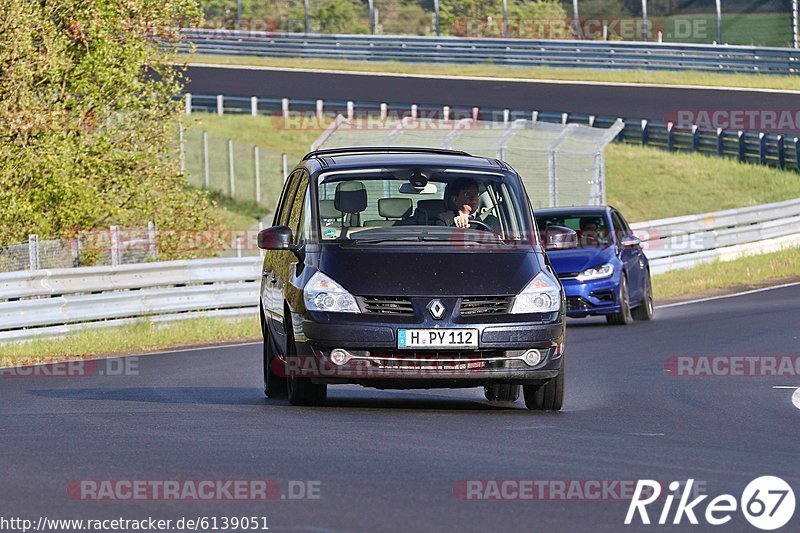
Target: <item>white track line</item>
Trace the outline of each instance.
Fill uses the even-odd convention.
[[[795,407],[799,409],[800,409],[800,388],[798,388],[794,393],[792,397],[792,402]]]
[[[571,80],[535,79],[501,77],[442,75],[402,73],[359,71],[328,69],[295,68],[260,66],[208,64],[191,62],[189,66],[196,67],[241,70],[312,73],[390,77],[399,77],[421,79],[484,81],[537,84],[578,85],[609,87],[637,87],[675,89],[710,90],[740,92],[753,92],[800,95],[800,90],[759,88],[692,85],[679,85],[648,83],[622,82],[607,82]]]
[[[722,295],[686,301],[663,305],[657,306],[656,309],[662,309],[710,301],[721,299],[730,298],[747,295],[772,290],[800,285],[800,282],[793,282],[791,283],[761,288],[745,291],[737,293]]]

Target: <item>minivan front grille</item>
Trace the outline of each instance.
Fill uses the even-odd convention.
[[[414,309],[410,298],[406,297],[397,297],[395,296],[389,297],[366,296],[360,298],[364,313],[397,316],[414,316]]]
[[[512,299],[513,298],[504,296],[488,297],[480,296],[482,297],[465,297],[461,299],[460,312],[461,316],[469,316],[507,313]]]

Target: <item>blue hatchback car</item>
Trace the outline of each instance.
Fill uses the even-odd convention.
[[[641,248],[641,244],[620,212],[611,206],[567,207],[540,209],[535,212],[537,225],[543,233],[549,226],[562,226],[575,230],[578,237],[578,248],[549,251],[548,256],[563,286],[567,300],[567,316],[577,318],[595,315],[605,315],[608,323],[619,325],[629,324],[634,320],[650,320],[653,315],[653,298],[648,259]]]

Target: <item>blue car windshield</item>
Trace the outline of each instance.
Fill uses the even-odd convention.
[[[317,190],[320,236],[322,241],[402,242],[447,241],[457,234],[466,234],[473,239],[500,241],[532,240],[532,225],[527,201],[515,174],[477,172],[472,170],[415,168],[411,169],[384,169],[322,172],[318,177]],[[467,225],[455,218],[466,215]]]
[[[540,231],[545,232],[548,226],[562,226],[576,231],[578,240],[578,247],[584,248],[599,247],[604,247],[611,243],[613,239],[605,217],[601,215],[590,215],[562,216],[536,216],[537,225]]]

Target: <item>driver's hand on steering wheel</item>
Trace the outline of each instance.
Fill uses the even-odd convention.
[[[468,206],[464,206],[468,212],[462,213],[454,217],[454,225],[459,228],[468,228],[470,224],[471,219],[469,215],[471,208]]]

